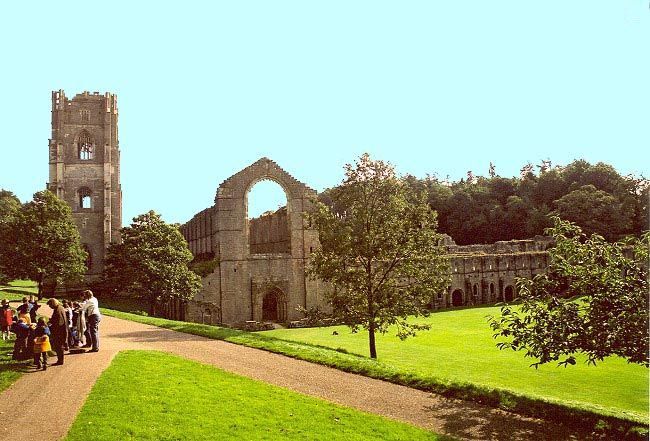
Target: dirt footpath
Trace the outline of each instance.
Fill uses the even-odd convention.
[[[100,352],[66,355],[64,366],[52,366],[46,371],[36,371],[31,368],[13,385],[0,395],[1,440],[17,439],[60,440],[65,436],[97,378],[110,363],[117,352],[129,349],[160,350],[221,368],[225,370],[336,403],[408,423],[456,438],[470,440],[541,440],[584,439],[581,435],[554,423],[528,418],[469,402],[449,399],[421,391],[361,376],[255,349],[105,316],[100,323]]]

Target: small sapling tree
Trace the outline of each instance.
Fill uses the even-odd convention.
[[[403,339],[428,326],[411,323],[407,317],[428,314],[428,306],[437,293],[446,289],[448,282],[448,266],[442,247],[438,246],[440,236],[436,232],[436,213],[429,208],[424,193],[411,191],[409,185],[395,174],[394,168],[388,163],[372,160],[365,153],[354,165],[345,165],[345,177],[342,184],[329,192],[331,207],[318,202],[310,216],[312,223],[319,232],[321,247],[312,254],[310,273],[331,285],[328,297],[336,317],[355,331],[362,327],[369,332],[369,349],[371,358],[377,358],[375,333],[385,333],[392,324],[396,326],[398,336]]]

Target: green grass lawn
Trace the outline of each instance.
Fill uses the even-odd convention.
[[[364,413],[222,371],[217,368],[163,353],[150,351],[127,351],[118,354],[112,364],[99,378],[67,436],[66,440],[204,440],[208,439],[265,440],[420,440],[442,439],[433,433],[377,416]]]
[[[13,301],[17,301],[22,300],[23,296],[36,295],[38,292],[38,288],[35,282],[23,280],[16,280],[11,282],[7,285],[0,285],[0,299],[7,299]]]
[[[418,333],[416,337],[401,341],[396,337],[394,331],[377,337],[377,346],[379,361],[394,366],[398,371],[412,373],[419,377],[435,377],[445,381],[473,383],[491,388],[505,389],[529,396],[576,405],[615,415],[628,414],[640,421],[648,420],[648,369],[641,366],[628,364],[622,359],[610,358],[594,367],[581,363],[565,368],[553,364],[542,366],[538,370],[528,367],[533,360],[523,357],[523,352],[501,351],[497,349],[485,316],[499,314],[499,309],[492,307],[440,312],[419,320],[430,324],[432,329]],[[364,356],[368,354],[367,332],[352,334],[346,326],[324,328],[280,329],[260,333],[283,339],[341,349]]]
[[[603,426],[613,439],[624,433],[631,427],[641,430],[639,439],[646,439],[647,414],[636,411],[615,409],[583,402],[557,399],[553,400],[544,399],[521,391],[510,391],[505,389],[483,386],[465,381],[457,382],[431,375],[414,373],[409,369],[400,368],[388,363],[371,359],[365,356],[349,353],[344,349],[336,350],[307,343],[280,339],[267,334],[247,332],[227,328],[139,315],[106,309],[101,309],[104,314],[124,319],[156,326],[177,331],[261,349],[359,374],[441,394],[445,396],[475,401],[526,415],[542,418],[582,427],[591,430]]]
[[[15,340],[13,339],[5,341],[0,339],[0,392],[6,389],[17,380],[28,367],[28,362],[17,362],[12,360],[11,357]]]

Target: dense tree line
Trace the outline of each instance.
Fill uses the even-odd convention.
[[[630,235],[638,236],[648,228],[648,180],[631,176],[622,176],[611,166],[603,163],[591,164],[583,160],[577,160],[566,166],[551,168],[542,167],[538,173],[534,173],[532,166],[524,167],[520,177],[506,178],[495,175],[492,168],[490,177],[475,177],[468,173],[468,179],[450,183],[431,177],[420,179],[410,176],[407,180],[413,188],[427,192],[429,205],[438,212],[439,232],[449,234],[458,244],[491,243],[502,240],[524,239],[543,234],[544,230],[552,225],[551,214],[576,223],[588,234],[597,233],[611,241]]]

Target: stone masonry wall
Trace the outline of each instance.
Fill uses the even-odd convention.
[[[290,253],[290,242],[287,219],[287,211],[285,206],[272,213],[266,213],[257,218],[249,220],[250,235],[249,236],[249,245],[251,254],[286,253]]]

